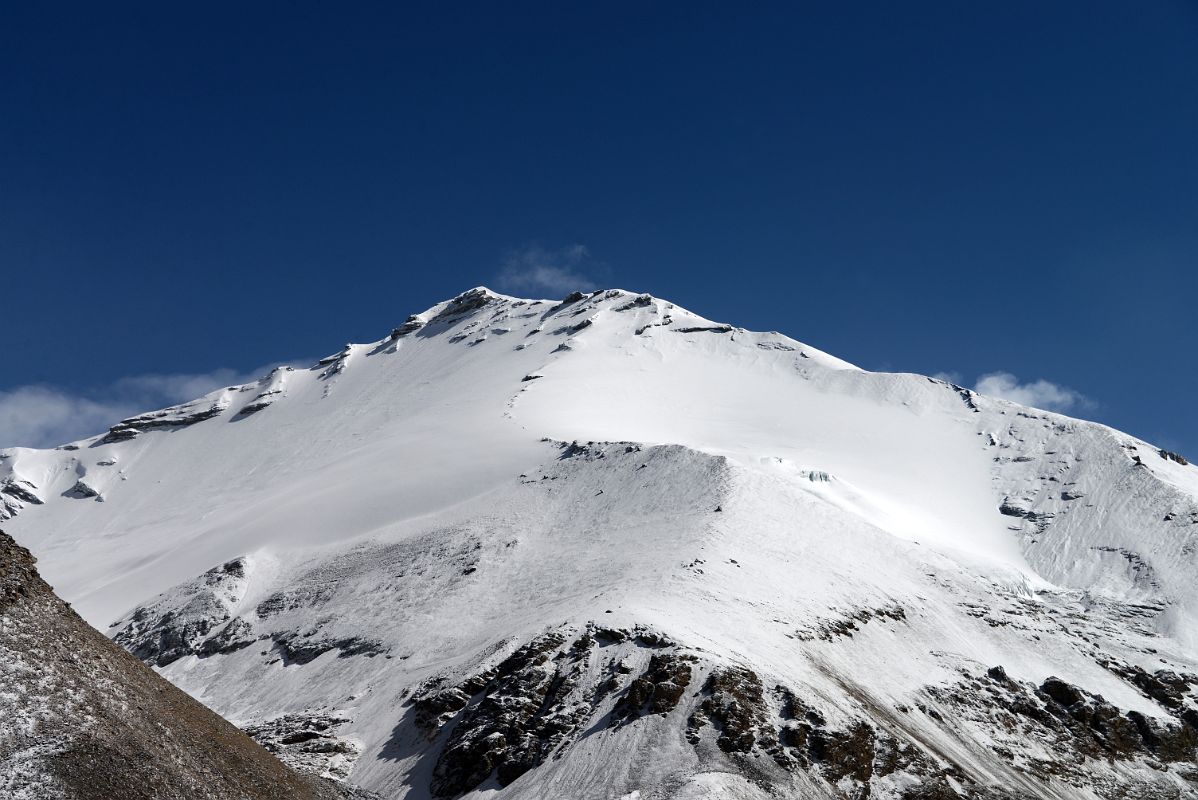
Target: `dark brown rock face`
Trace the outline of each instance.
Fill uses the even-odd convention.
[[[301,777],[284,766],[242,732],[175,687],[85,623],[39,578],[32,555],[0,532],[0,684],[6,691],[0,702],[0,790],[35,797],[65,797],[74,800],[193,800],[200,798],[243,800],[339,798],[349,796],[329,782]]]
[[[1183,800],[1191,786],[1198,786],[1198,722],[1192,705],[1198,678],[1163,670],[1153,674],[1126,665],[1105,664],[1167,712],[1156,717],[1121,709],[1096,694],[1052,676],[1033,683],[1014,680],[1000,665],[978,674],[962,672],[959,682],[926,686],[909,705],[885,706],[848,684],[841,687],[853,701],[849,707],[830,705],[824,695],[781,684],[769,688],[753,667],[714,660],[649,627],[617,628],[590,622],[580,629],[565,625],[535,638],[467,678],[433,680],[412,698],[410,716],[431,759],[429,790],[434,797],[460,797],[482,787],[518,785],[523,775],[572,753],[572,748],[591,734],[675,742],[682,736],[702,769],[739,773],[749,782],[776,795],[839,800],[966,800],[1024,800],[1055,796],[1055,785],[1084,787],[1085,796],[1114,800]],[[983,753],[985,772],[959,753]],[[958,748],[941,746],[939,739],[958,743]]]
[[[712,671],[704,687],[705,698],[688,723],[689,738],[693,741],[698,741],[698,730],[710,722],[715,725],[718,734],[717,745],[725,752],[747,753],[754,747],[761,729],[765,727],[764,712],[765,704],[761,680],[752,670],[735,667]]]
[[[691,662],[697,660],[692,656],[673,654],[654,654],[644,674],[634,680],[625,693],[617,702],[613,712],[613,718],[618,721],[628,721],[645,713],[666,714],[678,705],[690,682],[692,675]]]
[[[1038,780],[1091,781],[1099,796],[1126,798],[1182,797],[1166,793],[1160,784],[1121,784],[1086,774],[1086,763],[1140,762],[1154,764],[1153,770],[1165,775],[1170,765],[1177,765],[1176,774],[1198,789],[1198,727],[1180,701],[1192,686],[1185,678],[1166,671],[1151,675],[1138,668],[1125,669],[1124,677],[1175,719],[1154,719],[1134,710],[1124,711],[1100,696],[1053,676],[1037,685],[1013,681],[1001,667],[993,667],[983,677],[966,676],[957,686],[928,688],[928,695],[952,710],[959,720],[982,721],[997,734],[994,750],[1003,759],[1018,764],[1019,771]],[[1036,742],[1040,755],[1017,757],[1014,751],[1024,742]]]
[[[552,631],[530,641],[493,666],[449,687],[441,682],[426,687],[412,699],[412,719],[424,738],[437,742],[430,789],[435,797],[453,797],[470,791],[492,779],[506,787],[531,770],[563,755],[586,729],[599,726],[619,728],[650,715],[667,715],[683,703],[698,658],[678,651],[671,640],[643,626],[631,630],[607,628],[590,623],[579,635]],[[598,709],[605,701],[614,703],[608,716]],[[641,663],[639,669],[629,659]]]
[[[550,660],[566,638],[552,632],[532,641],[501,662],[493,672],[479,676],[464,685],[421,701],[416,713],[427,720],[437,720],[465,707],[472,695],[483,693],[482,699],[466,711],[435,764],[431,789],[435,796],[453,796],[473,789],[495,774],[500,785],[507,785],[545,760],[585,717],[589,709],[571,707],[565,699],[579,678],[579,671],[564,659]]]

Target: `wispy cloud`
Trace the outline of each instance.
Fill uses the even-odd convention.
[[[132,415],[194,399],[221,387],[249,382],[267,373],[274,365],[248,372],[222,368],[206,373],[176,374],[146,374],[121,378],[109,384],[84,391],[73,391],[51,385],[26,385],[0,391],[0,448],[15,446],[50,447],[102,432],[119,420]]]
[[[596,289],[595,282],[589,273],[598,267],[585,245],[577,244],[557,249],[547,249],[539,245],[533,244],[510,252],[504,260],[502,268],[496,278],[496,285],[501,291],[517,293],[534,293],[543,292],[553,295],[563,295],[576,290]]]
[[[1043,379],[1021,383],[1015,375],[1005,372],[995,372],[983,375],[978,378],[974,388],[978,393],[1004,399],[1024,405],[1055,411],[1064,411],[1093,407],[1093,402],[1077,391]]]

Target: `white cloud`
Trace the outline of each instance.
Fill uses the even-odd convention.
[[[95,401],[50,387],[38,386],[23,386],[0,392],[0,447],[17,446],[44,447],[55,445],[101,431],[123,417],[132,413],[128,404]]]
[[[267,367],[262,370],[245,373],[226,368],[218,369],[208,373],[194,374],[152,374],[124,377],[112,383],[111,391],[117,395],[163,397],[175,402],[193,399],[222,386],[230,386],[248,382],[259,377],[271,368]]]
[[[595,288],[595,281],[584,272],[594,265],[586,245],[576,244],[564,248],[556,249],[546,249],[538,245],[530,245],[508,254],[496,279],[496,283],[500,290],[517,293],[526,292],[543,292],[560,296],[576,290],[587,290]]]
[[[0,391],[0,448],[13,446],[50,447],[99,433],[125,417],[195,399],[220,387],[247,383],[267,373],[274,364],[245,374],[231,369],[218,369],[208,373],[188,374],[149,374],[125,377],[88,391],[75,392],[58,387],[43,385],[26,385]]]
[[[1092,402],[1075,390],[1042,379],[1026,383],[1020,383],[1016,376],[1006,372],[995,372],[979,376],[974,388],[979,393],[1004,399],[1024,405],[1055,411],[1064,411],[1074,408],[1085,408],[1091,406]]]

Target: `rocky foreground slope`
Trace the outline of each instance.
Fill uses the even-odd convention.
[[[269,798],[327,800],[354,796],[328,781],[295,774],[244,734],[116,646],[77,616],[38,575],[31,554],[0,532],[0,795],[9,798],[84,800],[196,798],[265,800]]]
[[[708,321],[659,298],[614,290],[550,301],[522,300],[475,289],[411,317],[379,342],[348,345],[307,370],[278,370],[260,381],[119,422],[107,433],[53,450],[0,451],[0,493],[12,532],[35,551],[63,594],[118,643],[301,769],[349,780],[388,797],[421,798],[926,798],[1191,798],[1198,792],[1198,472],[1185,458],[1103,426],[1004,402],[926,376],[867,372],[793,339]]]

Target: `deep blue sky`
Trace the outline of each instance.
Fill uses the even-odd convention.
[[[271,360],[324,355],[346,342],[378,339],[404,316],[479,283],[503,283],[504,262],[531,251],[598,284],[654,292],[710,317],[757,329],[777,329],[871,369],[958,373],[966,383],[995,370],[1067,386],[1093,401],[1073,411],[1198,456],[1194,312],[1198,299],[1198,2],[942,3],[584,4],[28,3],[0,11],[0,291],[5,339],[0,391],[40,383],[85,396],[124,376],[250,369]],[[568,259],[561,250],[581,243],[589,254]]]

